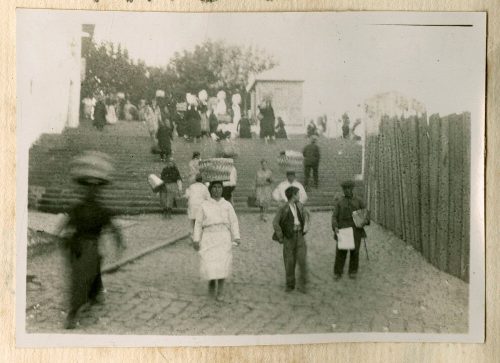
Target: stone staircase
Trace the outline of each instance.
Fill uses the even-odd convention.
[[[105,187],[102,198],[105,204],[116,214],[135,214],[157,212],[161,211],[158,195],[152,193],[147,182],[147,176],[152,173],[159,175],[164,165],[159,161],[159,157],[150,153],[151,144],[146,128],[142,123],[123,121],[111,126],[107,125],[104,132],[99,132],[83,121],[77,129],[67,129],[61,134],[45,134],[31,147],[29,157],[29,208],[52,213],[65,211],[78,200],[80,194],[76,185],[69,178],[70,159],[84,150],[98,150],[108,153],[114,160],[115,170],[113,184]],[[332,204],[335,193],[340,191],[340,182],[361,172],[361,147],[352,141],[336,139],[320,139],[318,142],[322,152],[322,158],[320,166],[320,188],[308,191],[309,199],[308,206],[327,207]],[[239,154],[235,161],[238,174],[238,185],[233,195],[236,209],[240,211],[256,208],[247,208],[247,197],[253,194],[255,174],[262,158],[267,159],[274,175],[275,184],[284,179],[285,175],[278,167],[276,159],[280,151],[289,149],[301,151],[308,141],[304,136],[296,136],[289,140],[278,140],[273,144],[264,144],[260,139],[235,139]],[[215,156],[216,143],[210,140],[204,140],[199,143],[188,143],[181,139],[176,138],[173,143],[174,158],[183,178],[187,179],[189,162],[193,151],[200,151],[203,158]],[[298,173],[298,179],[303,181],[303,173]],[[362,188],[358,188],[357,193],[362,193]]]

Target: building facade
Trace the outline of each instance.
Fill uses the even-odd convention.
[[[251,117],[255,119],[258,113],[258,105],[262,103],[264,99],[269,97],[272,101],[272,104],[276,118],[281,117],[285,123],[288,133],[304,133],[303,100],[303,80],[284,80],[262,79],[256,79],[246,88],[250,93],[250,99],[251,103],[250,107]]]
[[[59,133],[66,127],[77,127],[79,123],[81,66],[81,51],[82,29],[82,25],[53,19],[49,16],[38,17],[36,12],[20,12],[18,17],[17,42],[17,106],[18,130],[26,142],[33,143],[42,133]]]

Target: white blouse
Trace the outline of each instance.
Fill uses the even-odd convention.
[[[203,201],[197,213],[193,237],[193,241],[198,242],[202,239],[202,230],[210,226],[223,225],[227,226],[231,234],[232,240],[236,240],[240,239],[239,223],[236,214],[232,205],[223,198],[217,201],[211,197],[209,200]]]

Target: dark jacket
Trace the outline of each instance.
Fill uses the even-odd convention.
[[[280,242],[285,238],[289,239],[293,238],[294,232],[294,219],[292,211],[291,211],[288,203],[279,208],[273,220],[273,227],[277,238]],[[307,229],[309,224],[309,213],[303,206],[300,202],[296,202],[298,218],[300,222],[301,226],[301,230],[302,234],[307,233]]]
[[[303,151],[304,161],[304,165],[315,165],[319,164],[320,158],[320,150],[318,145],[316,144],[311,143],[307,145],[306,145]]]
[[[172,135],[172,131],[171,128],[166,126],[165,124],[161,123],[157,131],[157,135],[158,145],[161,150],[170,150],[171,146]]]
[[[218,120],[214,113],[212,112],[209,117],[209,121],[210,133],[214,133],[217,131],[218,125]]]
[[[106,122],[106,116],[107,112],[105,104],[101,101],[97,101],[94,111],[94,123],[97,125],[104,125]]]
[[[364,202],[359,199],[355,197],[350,198],[342,197],[334,205],[332,216],[332,229],[335,230],[335,228],[344,228],[353,227],[355,235],[355,237],[359,235],[362,238],[366,237],[366,234],[363,228],[357,228],[354,223],[352,216],[352,214],[354,211],[366,208]]]
[[[173,165],[172,166],[168,166],[163,169],[161,174],[161,178],[166,184],[171,183],[175,183],[179,180],[182,180],[178,169],[177,166]]]

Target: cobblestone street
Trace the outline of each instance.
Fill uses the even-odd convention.
[[[312,214],[312,229],[307,236],[309,273],[310,280],[307,294],[284,292],[284,270],[281,245],[271,240],[272,228],[271,223],[260,222],[256,214],[239,214],[242,244],[234,249],[233,274],[227,285],[224,301],[216,302],[208,297],[206,281],[200,281],[198,256],[191,246],[189,239],[184,239],[141,258],[103,277],[106,290],[106,302],[82,312],[78,328],[73,333],[187,335],[290,334],[303,333],[364,332],[402,332],[467,333],[468,311],[468,284],[431,266],[415,251],[393,235],[375,224],[367,228],[369,261],[363,248],[360,254],[360,268],[357,280],[348,279],[346,274],[338,283],[333,280],[334,243],[330,226],[330,213],[318,212]],[[67,312],[64,261],[60,250],[32,257],[28,261],[28,272],[37,276],[42,286],[27,283],[27,332],[66,332],[62,327]],[[177,215],[170,223],[155,214],[128,218],[123,230],[130,253],[158,243],[161,238],[170,239],[187,232],[188,224],[185,215]]]

